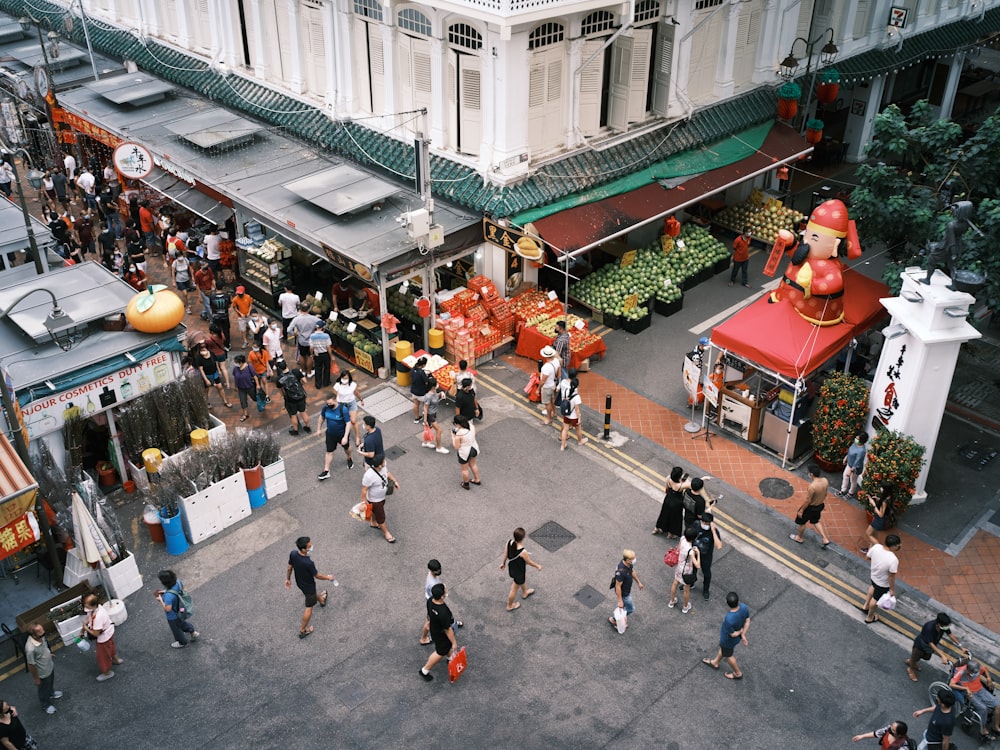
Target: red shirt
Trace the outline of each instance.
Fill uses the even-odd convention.
[[[749,260],[750,242],[741,235],[733,241],[733,262],[743,262]]]
[[[153,230],[154,221],[153,216],[149,209],[143,206],[139,210],[139,222],[141,231],[145,233],[151,233]]]
[[[197,286],[202,292],[209,293],[214,289],[215,283],[215,279],[214,274],[210,267],[206,266],[201,268],[194,273],[194,279]]]

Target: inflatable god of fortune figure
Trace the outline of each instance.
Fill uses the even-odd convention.
[[[789,264],[778,287],[771,295],[770,302],[787,300],[803,319],[817,326],[828,326],[840,323],[844,316],[844,286],[840,258],[860,256],[860,248],[851,248],[847,238],[849,223],[847,208],[841,200],[828,200],[818,206],[810,217],[800,243],[794,250]]]

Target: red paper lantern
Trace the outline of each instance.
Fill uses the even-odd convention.
[[[798,101],[793,99],[787,99],[779,98],[778,103],[778,118],[785,120],[791,120],[796,116],[798,109]]]
[[[824,83],[822,82],[817,85],[816,93],[817,99],[820,103],[827,104],[833,103],[837,98],[839,91],[839,83]]]
[[[819,143],[823,137],[823,133],[822,129],[807,129],[805,133],[805,140],[812,145]]]

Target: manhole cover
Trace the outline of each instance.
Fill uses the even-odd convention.
[[[792,497],[794,493],[794,488],[788,481],[778,478],[765,478],[759,484],[759,490],[764,497],[771,499],[782,500]]]
[[[365,393],[364,404],[363,408],[365,412],[372,415],[380,422],[386,422],[413,409],[411,399],[388,386],[371,393]]]
[[[392,446],[384,450],[384,454],[387,460],[395,460],[399,458],[407,452],[405,450],[397,446]]]
[[[576,538],[574,534],[557,523],[551,520],[535,531],[530,533],[529,537],[549,552],[555,552]]]
[[[586,585],[577,592],[574,596],[579,602],[590,609],[594,609],[604,602],[605,598],[601,593],[589,585]]]
[[[369,696],[363,688],[355,684],[348,684],[335,691],[338,696],[345,707],[352,710],[363,704]]]
[[[974,441],[973,443],[963,445],[958,447],[957,452],[963,463],[980,471],[995,459],[998,454],[997,450],[986,446],[981,445]]]

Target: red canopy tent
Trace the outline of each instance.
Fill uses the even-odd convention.
[[[832,326],[818,327],[802,319],[787,302],[769,303],[766,295],[712,330],[711,345],[729,352],[762,368],[779,374],[792,381],[808,376],[847,345],[856,336],[866,331],[887,314],[879,300],[890,295],[887,285],[849,269],[843,269],[845,314],[843,322]]]

